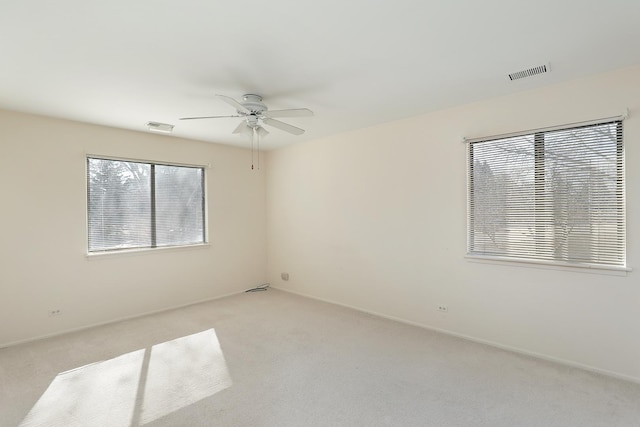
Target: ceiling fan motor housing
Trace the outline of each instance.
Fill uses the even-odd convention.
[[[267,106],[262,102],[262,97],[258,95],[252,94],[243,95],[243,100],[240,104],[243,106],[250,111],[251,111],[252,115],[259,115],[268,110]]]

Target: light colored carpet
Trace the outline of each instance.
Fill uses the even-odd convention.
[[[265,292],[249,293],[0,350],[0,426],[122,427],[127,426],[432,426],[640,426],[640,385],[626,382],[508,352],[272,289]]]

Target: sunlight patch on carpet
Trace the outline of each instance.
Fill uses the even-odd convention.
[[[33,427],[103,426],[130,426],[134,410],[139,379],[145,350],[138,350],[112,359],[87,365],[76,369],[58,374],[22,422],[19,427]]]
[[[202,332],[156,345],[151,350],[146,383],[142,405],[141,424],[148,423],[214,394],[231,386],[231,380],[224,357],[214,330],[210,329]]]
[[[231,386],[231,380],[223,353],[214,330],[210,329],[205,331],[158,344],[150,348],[139,350],[58,374],[18,427],[127,427],[146,424],[199,401]]]

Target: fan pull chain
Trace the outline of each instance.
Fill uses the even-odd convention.
[[[251,143],[251,170],[257,169],[258,171],[260,168],[260,134],[257,130],[257,128],[252,128]],[[257,158],[256,161],[254,161],[254,158]],[[253,144],[255,140],[255,145]]]
[[[256,134],[255,128],[252,128],[251,143],[251,169],[254,170],[254,138],[255,132]]]

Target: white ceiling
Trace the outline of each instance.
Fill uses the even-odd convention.
[[[56,0],[2,0],[0,16],[0,108],[15,110],[146,132],[146,121],[175,124],[174,136],[247,147],[247,136],[231,134],[239,118],[179,122],[178,117],[234,114],[233,108],[213,96],[218,93],[238,99],[247,92],[262,95],[270,109],[311,108],[316,117],[281,120],[308,130],[303,136],[292,136],[274,128],[261,146],[270,149],[456,105],[568,80],[573,78],[640,63],[640,0],[540,0],[524,2],[511,0],[389,0],[385,1],[341,0],[254,0],[232,1],[208,0]],[[506,74],[549,62],[551,73],[511,82]]]

